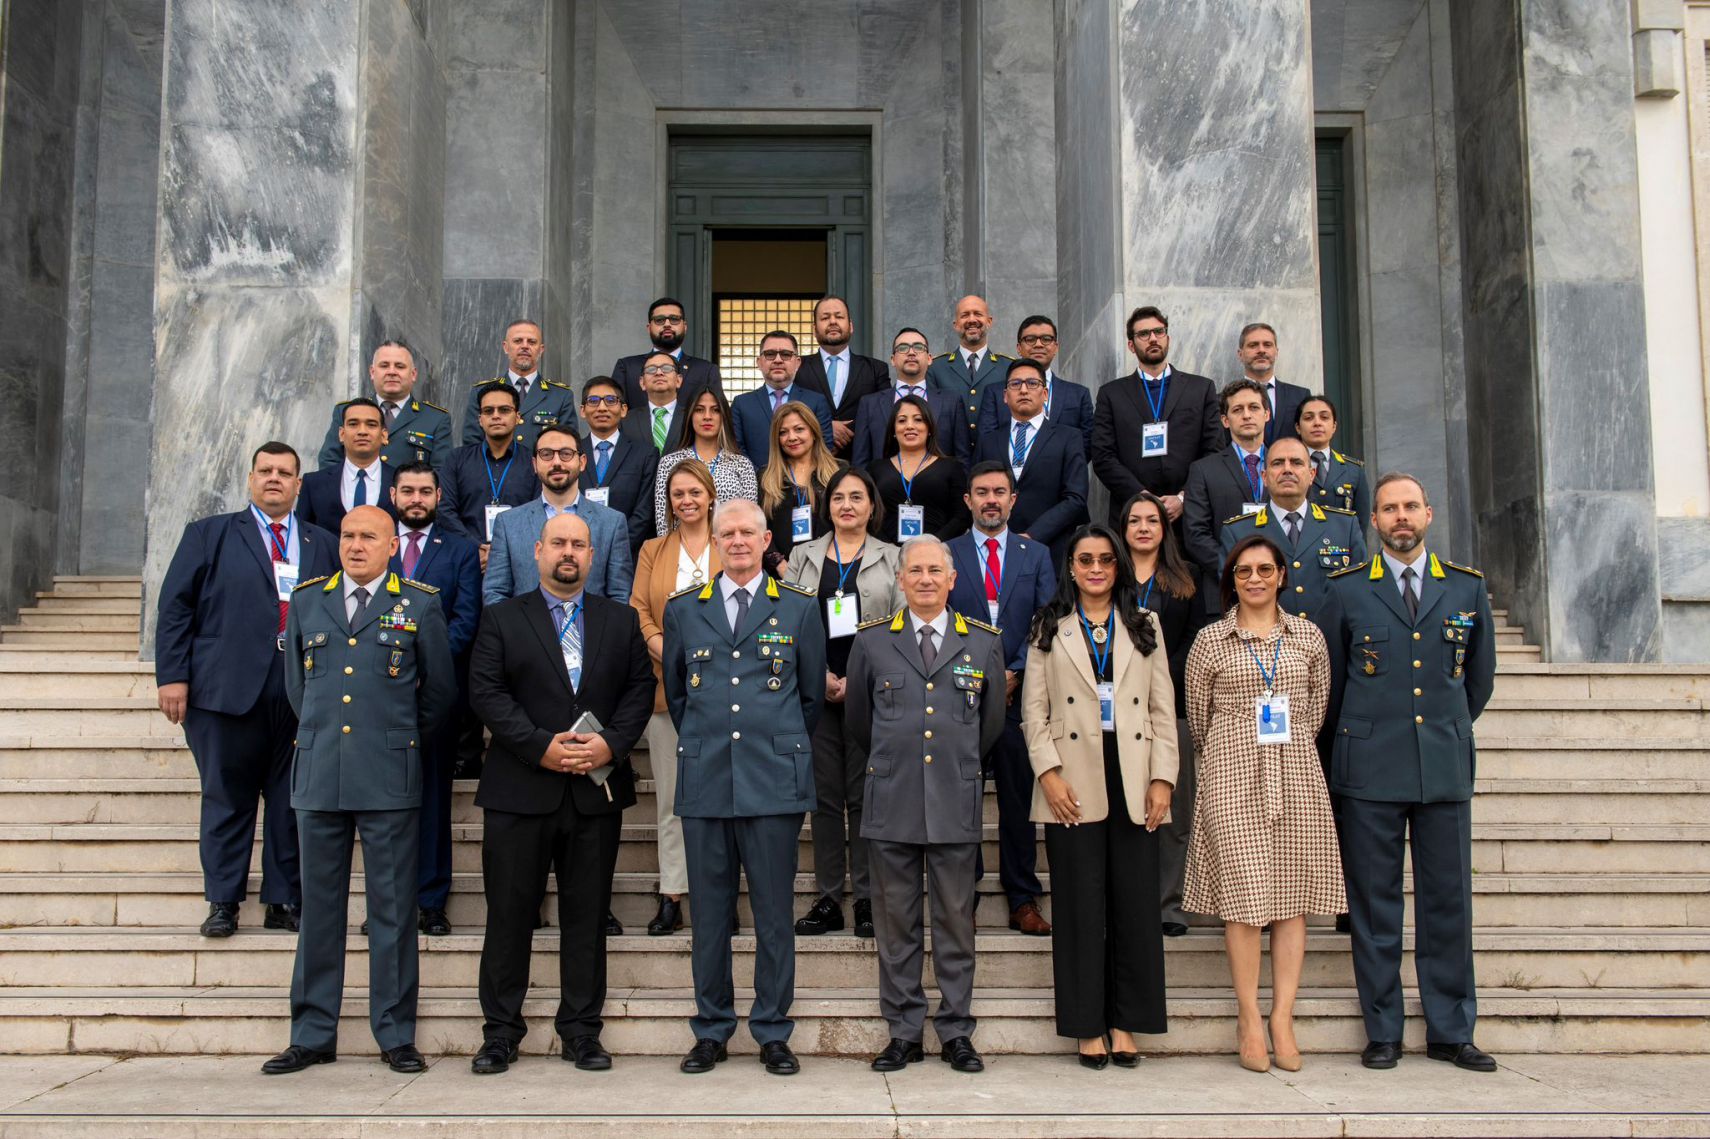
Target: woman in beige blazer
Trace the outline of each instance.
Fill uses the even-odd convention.
[[[852,891],[854,933],[861,937],[874,937],[866,842],[860,837],[866,754],[846,730],[844,696],[847,663],[856,623],[892,614],[903,605],[899,582],[899,548],[878,538],[884,507],[867,472],[843,467],[831,476],[822,496],[830,532],[793,547],[784,580],[819,596],[818,611],[827,633],[826,699],[812,740],[817,800],[812,822],[817,899],[795,926],[796,934],[815,935],[845,928],[841,902],[846,866]]]
[[[665,705],[661,668],[665,605],[675,592],[710,581],[720,570],[719,556],[711,540],[711,517],[715,501],[715,484],[708,467],[697,459],[683,459],[669,475],[665,491],[669,514],[667,533],[645,542],[639,550],[630,604],[636,610],[658,682],[654,710],[646,734],[656,794],[657,854],[660,873],[658,911],[648,926],[649,935],[666,935],[682,928],[681,900],[688,888],[682,826],[674,811],[677,735]]]
[[[1175,700],[1167,653],[1156,615],[1141,605],[1125,545],[1102,523],[1082,526],[1071,536],[1065,574],[1052,601],[1034,616],[1023,683],[1023,728],[1036,781],[1031,818],[1044,824],[1053,895],[1053,952],[1057,1032],[1079,1040],[1080,1062],[1087,1067],[1136,1066],[1140,1057],[1132,1034],[1166,1032],[1164,961],[1160,911],[1158,828],[1167,821],[1178,764]]]

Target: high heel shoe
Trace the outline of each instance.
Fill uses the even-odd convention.
[[[1273,1045],[1275,1066],[1281,1070],[1289,1072],[1297,1072],[1301,1070],[1303,1064],[1302,1057],[1297,1044],[1293,1051],[1286,1051],[1276,1044],[1277,1035],[1273,1024],[1271,1031],[1271,1037]],[[1293,1030],[1291,1021],[1288,1033],[1291,1043],[1293,1042]]]
[[[1262,1028],[1258,1035],[1260,1047],[1256,1054],[1248,1051],[1243,1044],[1243,1038],[1245,1034],[1241,1033],[1238,1022],[1238,1055],[1241,1066],[1250,1071],[1261,1073],[1268,1072],[1271,1066],[1270,1054],[1265,1044],[1265,1038]]]
[[[1108,1041],[1100,1036],[1099,1041],[1106,1046],[1104,1051],[1095,1054],[1082,1051],[1078,1053],[1079,1063],[1084,1067],[1094,1070],[1102,1070],[1109,1065],[1111,1058]]]
[[[1115,1049],[1113,1035],[1109,1039],[1111,1061],[1117,1066],[1125,1068],[1134,1068],[1139,1065],[1141,1057],[1137,1051],[1120,1051]]]

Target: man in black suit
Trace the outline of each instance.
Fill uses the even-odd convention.
[[[837,458],[847,462],[851,456],[856,412],[863,398],[890,386],[889,374],[884,361],[852,353],[850,349],[853,327],[846,300],[835,296],[821,298],[813,310],[814,328],[818,352],[802,357],[796,377],[796,383],[825,397],[833,409],[832,438],[827,440]]]
[[[691,403],[681,398],[683,385],[682,364],[668,352],[657,351],[642,358],[638,371],[643,398],[639,403],[630,400],[626,390],[626,406],[630,408],[621,426],[622,432],[653,447],[656,459],[674,448]]]
[[[1023,319],[1017,334],[1018,359],[1031,360],[1042,368],[1046,383],[1043,403],[1044,415],[1053,423],[1080,431],[1083,438],[1083,455],[1090,452],[1094,406],[1092,394],[1085,386],[1068,380],[1053,371],[1058,349],[1057,327],[1049,316],[1031,315]],[[1004,384],[992,384],[982,394],[976,430],[976,438],[1003,428],[1008,418]]]
[[[1277,380],[1273,372],[1279,352],[1277,336],[1273,327],[1265,323],[1255,322],[1246,325],[1240,332],[1237,354],[1244,370],[1244,378],[1255,382],[1264,390],[1270,414],[1263,441],[1267,446],[1278,438],[1297,436],[1296,420],[1299,407],[1311,394],[1307,388]]]
[[[392,474],[389,465],[382,461],[381,452],[388,440],[379,403],[367,397],[358,397],[343,405],[338,437],[344,451],[344,458],[334,465],[324,466],[304,477],[296,513],[302,521],[336,534],[345,513],[357,506],[368,505],[380,506],[396,518],[391,499]]]
[[[588,593],[583,586],[596,551],[584,520],[564,512],[547,521],[535,549],[540,586],[489,608],[476,639],[470,670],[471,703],[494,735],[475,801],[483,810],[483,873],[488,909],[478,980],[485,1042],[471,1064],[477,1075],[501,1073],[517,1058],[517,1045],[528,1029],[521,1009],[528,987],[533,933],[550,869],[557,875],[561,998],[555,1020],[564,1058],[584,1070],[608,1070],[612,1059],[599,1040],[606,989],[606,949],[603,929],[619,847],[623,810],[636,801],[630,755],[652,712],[655,681],[636,612],[624,604]],[[584,714],[599,722],[594,731],[574,730]]]
[[[1183,534],[1186,552],[1202,573],[1200,593],[1210,614],[1220,612],[1218,598],[1223,561],[1221,535],[1223,522],[1257,510],[1265,500],[1263,475],[1265,449],[1264,436],[1269,414],[1264,389],[1249,379],[1241,379],[1228,384],[1220,394],[1221,422],[1232,438],[1230,446],[1201,458],[1190,468],[1184,493]]]
[[[1166,362],[1170,347],[1167,318],[1155,306],[1143,306],[1133,311],[1127,322],[1128,347],[1139,363],[1136,372],[1103,385],[1098,391],[1091,450],[1092,467],[1109,492],[1109,525],[1123,533],[1122,504],[1143,488],[1162,498],[1172,524],[1182,517],[1182,489],[1192,462],[1224,447],[1216,387],[1207,377],[1177,371]]]
[[[583,496],[626,516],[631,556],[635,556],[643,542],[654,535],[654,486],[659,456],[647,438],[624,433],[621,429],[629,410],[620,384],[611,377],[595,376],[583,384],[582,415],[590,430],[581,440],[581,452],[587,458],[578,482]]]
[[[722,383],[716,363],[687,354],[683,347],[688,333],[684,306],[674,298],[662,297],[651,302],[648,310],[647,329],[653,351],[667,352],[680,366],[683,397],[690,402],[699,391],[710,386],[723,393]],[[613,365],[612,376],[623,386],[626,402],[633,408],[639,408],[645,400],[640,380],[641,370],[651,352],[622,357]]]
[[[1087,466],[1080,431],[1053,421],[1044,412],[1045,370],[1031,358],[1010,361],[1004,386],[1005,420],[979,436],[975,462],[1000,461],[1010,469],[1015,485],[1015,499],[1007,524],[1017,533],[1051,547],[1054,563],[1061,565],[1070,532],[1087,520],[1086,499],[1088,488]]]
[[[862,469],[884,456],[886,438],[894,405],[903,395],[914,395],[927,401],[936,428],[938,445],[943,453],[967,466],[971,464],[973,452],[972,438],[962,413],[962,399],[957,393],[931,390],[927,377],[931,357],[925,334],[912,327],[905,327],[893,337],[891,363],[895,376],[894,384],[864,397],[857,410],[850,459],[851,465]]]

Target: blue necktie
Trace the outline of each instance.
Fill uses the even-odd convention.
[[[1027,452],[1027,423],[1017,421],[1014,426],[1012,449],[1012,467],[1023,467]]]
[[[366,487],[367,474],[365,470],[359,469],[356,474],[357,480],[353,495],[353,508],[362,506],[367,504]]]
[[[576,606],[560,605],[557,610],[563,622],[560,626],[559,639],[565,655],[567,668],[573,689],[579,690],[582,671],[580,664],[573,666],[569,664],[570,659],[581,660],[582,654],[582,635],[576,620],[580,606],[579,602]]]
[[[596,481],[601,484],[605,482],[612,449],[612,444],[608,441],[601,441],[596,446]]]
[[[837,367],[839,360],[837,356],[828,357],[826,364],[827,382],[828,388],[831,393],[834,406],[839,402],[840,398],[837,379]]]

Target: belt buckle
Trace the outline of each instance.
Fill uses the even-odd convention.
[[[285,649],[285,637],[281,635],[276,637],[275,642],[276,651],[277,651],[282,653]]]

